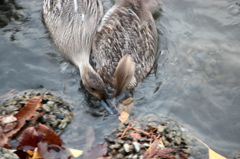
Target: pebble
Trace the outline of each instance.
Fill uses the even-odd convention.
[[[140,150],[140,144],[137,142],[133,142],[134,147],[136,152],[139,152]]]
[[[132,151],[133,150],[133,146],[126,143],[123,145],[123,147],[126,153],[128,153]]]
[[[0,147],[0,159],[19,159],[19,157],[14,153],[4,148]]]

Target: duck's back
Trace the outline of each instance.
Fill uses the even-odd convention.
[[[135,68],[134,77],[129,86],[129,88],[135,87],[137,83],[141,81],[149,72],[153,66],[155,59],[157,50],[158,40],[158,36],[155,24],[151,13],[148,9],[144,3],[144,0],[120,0],[120,2],[114,6],[106,13],[96,34],[95,39],[93,46],[92,55],[94,59],[96,71],[97,71],[104,81],[114,87],[114,82],[113,75],[120,59],[126,54],[130,54],[133,59],[135,63]]]
[[[88,61],[91,50],[93,38],[95,34],[97,25],[98,26],[103,14],[103,9],[100,0],[43,0],[43,13],[44,21],[51,35],[54,42],[61,52],[75,64],[84,59]]]

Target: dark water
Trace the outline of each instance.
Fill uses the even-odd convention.
[[[137,116],[141,113],[147,113],[162,114],[178,122],[217,152],[227,157],[231,158],[240,152],[240,28],[240,0],[203,0],[199,1],[189,0],[163,0],[161,16],[155,20],[160,33],[161,40],[159,44],[162,54],[157,62],[157,66],[143,82],[139,84],[134,93],[135,107],[131,114]],[[65,93],[72,98],[72,102],[75,103],[75,119],[62,136],[68,147],[82,149],[102,141],[102,136],[110,133],[118,123],[117,118],[113,116],[108,117],[93,115],[99,112],[98,101],[89,95],[80,84],[80,79],[78,70],[67,62],[59,53],[52,43],[48,33],[42,21],[41,11],[42,1],[38,0],[0,0],[0,96],[13,89],[21,91],[29,89],[40,89],[44,88]],[[113,2],[104,0],[105,8],[109,8]]]

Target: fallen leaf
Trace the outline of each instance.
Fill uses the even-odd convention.
[[[175,155],[172,155],[176,153],[180,155],[182,159],[187,159],[188,157],[184,154],[183,153],[176,150],[172,148],[165,148],[158,145],[161,145],[159,140],[157,138],[150,146],[144,154],[144,158],[157,158],[161,157],[159,158],[175,159]]]
[[[219,154],[215,152],[211,149],[210,148],[209,146],[195,136],[195,138],[205,146],[208,148],[209,155],[209,159],[228,159]]]
[[[22,132],[22,133],[19,139],[20,141],[18,147],[17,145],[17,149],[22,149],[26,151],[29,150],[33,151],[36,148],[39,141],[39,136],[35,128],[36,127],[30,127],[26,129]]]
[[[17,119],[17,124],[15,128],[9,132],[7,133],[6,134],[7,137],[10,137],[19,131],[24,125],[26,121],[27,120],[31,118],[34,114],[37,108],[41,105],[42,97],[40,96],[36,96],[32,98],[27,102],[27,103],[18,113],[14,115]]]
[[[38,153],[38,148],[35,148],[33,154],[33,156],[29,159],[38,159],[42,158]]]
[[[129,113],[128,113],[124,111],[122,112],[121,112],[120,116],[117,118],[123,123],[125,123],[127,120],[129,116]]]
[[[130,137],[132,137],[134,139],[139,139],[137,140],[141,139],[141,135],[138,133],[136,133],[132,132],[131,134],[130,132]]]
[[[58,135],[52,130],[50,129],[46,126],[42,124],[40,124],[34,128],[36,129],[36,130],[40,138],[47,143],[49,144],[47,145],[57,145],[61,147],[62,145],[62,141]]]
[[[129,97],[130,98],[125,99],[123,102],[118,104],[118,108],[120,112],[126,111],[124,112],[130,113],[130,112],[134,107],[134,103],[133,98]]]
[[[71,154],[75,157],[78,157],[83,154],[83,151],[82,150],[72,149],[69,148],[68,150],[69,150]]]
[[[107,154],[108,148],[107,146],[109,145],[105,142],[104,144],[99,144],[95,146],[89,151],[84,155],[83,159],[95,159],[105,156]]]
[[[226,158],[215,152],[211,149],[209,149],[209,159],[226,159]]]

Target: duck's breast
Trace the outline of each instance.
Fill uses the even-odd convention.
[[[97,71],[104,81],[114,87],[114,83],[113,76],[115,69],[120,59],[126,54],[130,54],[135,62],[135,71],[134,78],[131,83],[129,87],[133,87],[147,75],[151,69],[154,63],[157,50],[158,37],[155,24],[151,14],[149,10],[144,5],[140,3],[120,3],[116,5],[106,13],[104,17],[97,33],[96,32],[95,40],[93,44],[92,55],[94,59],[95,65]]]

